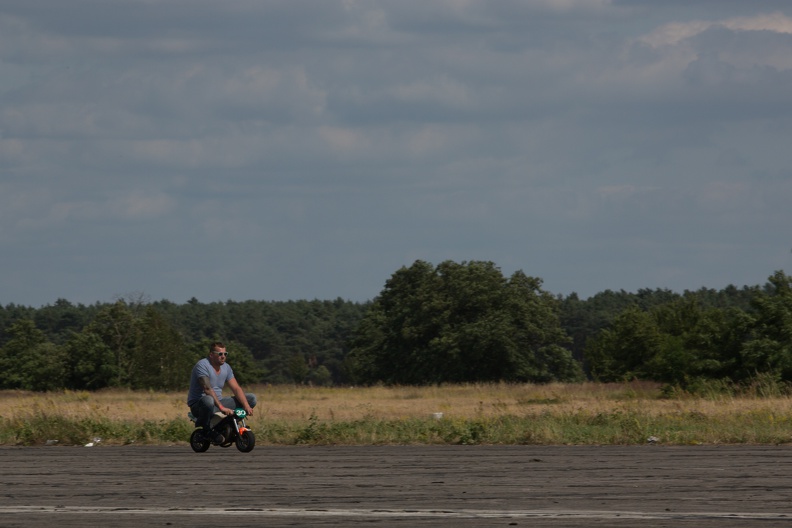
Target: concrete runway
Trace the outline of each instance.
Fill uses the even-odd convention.
[[[592,526],[699,527],[792,526],[792,447],[724,446],[669,447],[661,446],[451,446],[281,447],[258,446],[249,454],[215,447],[202,454],[193,453],[187,445],[154,447],[100,446],[92,447],[0,447],[0,527],[58,526],[110,526],[117,528],[148,526],[228,526],[241,527],[452,526],[456,527],[507,526],[588,527]]]

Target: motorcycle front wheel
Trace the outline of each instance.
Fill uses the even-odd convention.
[[[210,440],[206,437],[201,429],[195,429],[191,435],[190,440],[190,445],[193,450],[198,453],[207,451],[210,446]]]
[[[251,452],[255,445],[255,437],[251,430],[247,430],[240,433],[236,440],[236,446],[239,451],[244,452]]]

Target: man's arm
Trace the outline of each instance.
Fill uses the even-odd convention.
[[[208,376],[202,376],[198,378],[198,379],[204,391],[207,395],[211,396],[214,401],[214,405],[223,413],[227,415],[233,414],[233,410],[223,407],[217,395],[211,386]]]
[[[243,390],[238,383],[235,378],[232,378],[227,381],[228,385],[235,397],[237,401],[239,401],[244,409],[248,415],[253,415],[253,410],[249,405],[247,399]]]

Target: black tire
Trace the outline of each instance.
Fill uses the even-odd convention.
[[[242,452],[248,452],[252,451],[255,446],[255,435],[249,430],[240,433],[236,440],[236,445],[238,450]]]
[[[208,450],[210,446],[210,440],[206,437],[201,429],[195,429],[191,435],[190,440],[190,445],[193,450],[198,453],[204,452]]]

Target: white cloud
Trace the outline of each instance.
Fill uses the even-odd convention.
[[[173,211],[177,202],[166,193],[135,190],[115,193],[102,197],[87,197],[81,198],[77,196],[65,198],[53,192],[52,188],[33,188],[25,186],[4,185],[2,189],[3,193],[3,207],[2,220],[4,239],[18,242],[36,236],[34,232],[51,230],[62,231],[92,223],[103,225],[121,222],[149,222],[165,216]]]
[[[353,129],[334,126],[320,126],[318,129],[319,136],[334,150],[349,152],[359,152],[364,150],[370,145],[368,137]]]
[[[175,205],[175,200],[167,194],[162,192],[149,193],[142,191],[132,191],[113,198],[106,204],[105,208],[107,213],[114,214],[126,219],[137,220],[150,220],[164,215],[172,211]]]
[[[792,18],[788,17],[782,13],[774,13],[772,14],[760,14],[749,17],[737,17],[720,20],[704,20],[677,22],[666,24],[641,37],[640,40],[654,47],[677,45],[683,41],[691,38],[713,27],[722,27],[736,31],[769,31],[779,33],[792,34]]]

